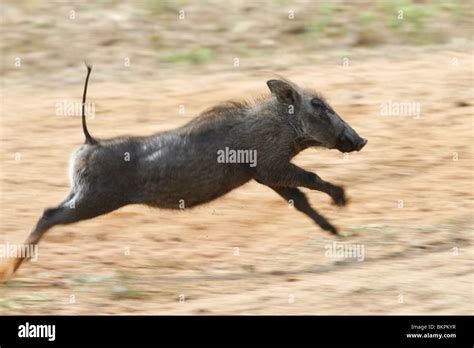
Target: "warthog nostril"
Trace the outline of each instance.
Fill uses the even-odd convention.
[[[358,144],[357,147],[357,151],[359,151],[367,144],[368,140],[363,138],[362,139]]]

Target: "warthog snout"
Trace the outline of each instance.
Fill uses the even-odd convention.
[[[361,140],[358,144],[356,150],[359,151],[367,144],[368,140],[363,138],[361,138]]]
[[[359,151],[367,144],[368,140],[359,136],[352,128],[346,128],[342,133],[337,140],[336,149],[342,152],[348,152]]]

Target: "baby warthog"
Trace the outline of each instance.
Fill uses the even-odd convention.
[[[320,95],[306,91],[285,80],[270,80],[266,83],[272,94],[253,103],[231,102],[213,107],[183,126],[176,129],[143,137],[121,137],[110,139],[95,139],[88,133],[84,109],[87,89],[91,67],[87,66],[87,72],[82,103],[82,124],[86,142],[72,155],[70,166],[71,189],[65,200],[56,207],[46,209],[25,242],[28,245],[36,245],[47,230],[56,225],[68,224],[105,214],[129,204],[144,204],[155,207],[173,209],[188,208],[211,201],[252,180],[269,187],[286,200],[292,200],[295,208],[307,215],[322,228],[336,235],[338,230],[311,206],[299,186],[327,193],[338,206],[347,204],[343,188],[324,181],[317,175],[291,163],[293,157],[306,148],[316,146],[348,152],[361,150],[367,142],[336,113]],[[4,277],[15,271],[26,257],[18,257],[11,262],[8,270],[4,270]]]

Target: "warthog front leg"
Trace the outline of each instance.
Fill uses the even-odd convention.
[[[291,163],[287,163],[284,167],[280,166],[276,168],[272,168],[263,172],[257,171],[255,174],[255,180],[265,185],[272,187],[287,187],[291,188],[304,187],[326,193],[332,198],[334,203],[339,206],[344,206],[346,203],[345,193],[343,188],[332,184],[323,180],[317,175],[315,173],[309,172]]]
[[[295,208],[300,211],[312,218],[315,223],[325,230],[326,230],[333,234],[338,234],[337,230],[325,217],[321,215],[313,208],[311,206],[303,192],[296,188],[284,187],[270,187],[287,201],[292,200]]]

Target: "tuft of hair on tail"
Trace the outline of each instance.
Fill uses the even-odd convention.
[[[85,138],[85,144],[89,144],[93,145],[98,143],[90,134],[87,128],[86,122],[85,109],[86,98],[88,83],[90,75],[92,69],[92,65],[88,64],[85,60],[85,65],[87,69],[87,74],[84,87],[82,102],[82,125],[83,131]]]

